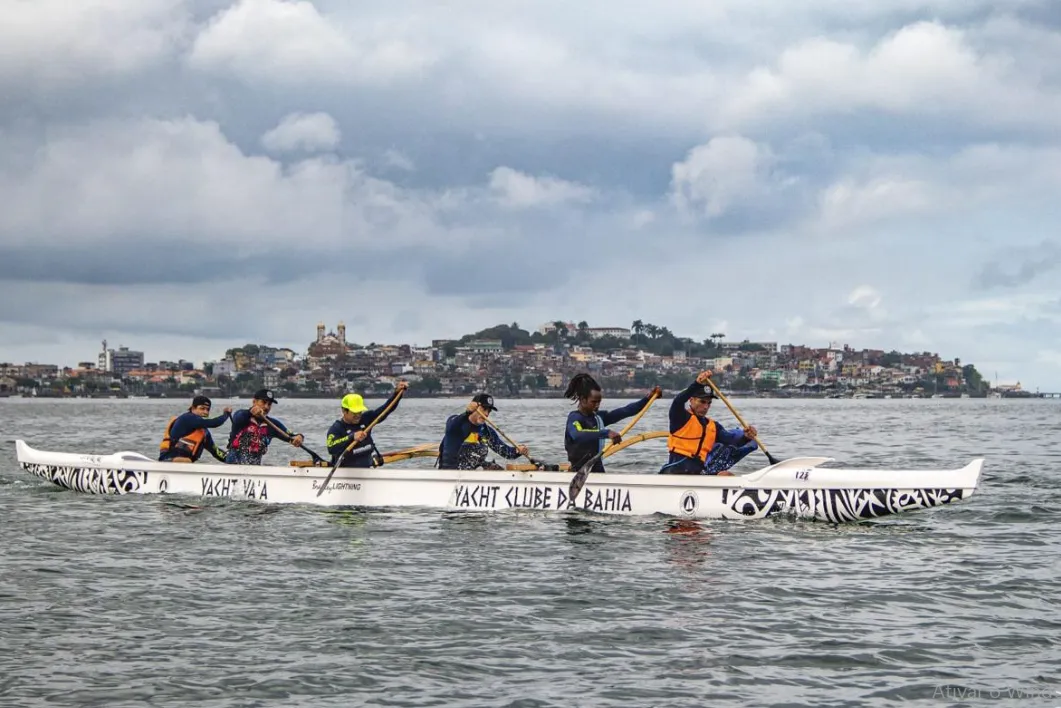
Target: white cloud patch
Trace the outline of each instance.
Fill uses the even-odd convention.
[[[673,165],[671,171],[672,200],[682,209],[697,210],[709,217],[720,216],[735,205],[744,204],[765,198],[771,189],[768,184],[773,158],[770,149],[741,136],[720,136],[690,150],[685,159]]]
[[[309,114],[301,113],[293,113],[285,116],[281,122],[262,136],[262,145],[269,151],[279,153],[299,150],[308,152],[332,150],[340,143],[341,133],[335,120],[328,113],[318,112]]]
[[[189,28],[184,0],[85,0],[79,3],[62,0],[16,0],[4,4],[0,26],[0,84],[31,86],[33,91],[79,86],[85,80],[108,76],[114,78],[140,73],[151,68],[176,52],[185,40]]]
[[[383,84],[393,79],[416,74],[434,61],[432,56],[403,38],[386,33],[374,37],[371,26],[357,35],[319,13],[315,6],[306,0],[241,0],[236,4],[219,13],[196,39],[188,58],[190,66],[203,71],[230,74],[244,81],[289,84],[320,83]]]
[[[867,285],[863,285],[856,288],[848,295],[847,302],[851,306],[867,310],[871,310],[877,308],[880,304],[882,299],[880,293],[872,287]]]
[[[5,245],[58,246],[71,240],[79,247],[155,242],[172,247],[227,247],[248,255],[265,249],[368,245],[384,233],[390,246],[429,242],[438,229],[426,199],[362,172],[354,163],[313,157],[285,166],[264,156],[247,155],[229,140],[215,123],[186,118],[178,120],[114,121],[56,133],[23,169],[0,169],[0,234]],[[455,230],[449,236],[460,244],[461,234]]]
[[[583,185],[550,176],[537,177],[505,166],[495,168],[490,174],[489,186],[499,202],[515,209],[558,205],[570,202],[588,202],[595,196],[594,190]]]
[[[1046,121],[1056,124],[1056,119],[1039,111],[1059,104],[1056,95],[1044,101],[1033,79],[1021,74],[1003,53],[977,53],[970,45],[965,31],[934,21],[917,21],[897,29],[865,52],[853,43],[818,36],[798,43],[782,52],[774,68],[757,67],[735,86],[734,94],[717,116],[719,126],[771,122],[785,117],[843,113],[867,107],[892,114],[933,115],[970,114],[976,119],[1041,125]]]

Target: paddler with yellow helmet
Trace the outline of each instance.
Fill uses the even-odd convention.
[[[393,395],[380,407],[370,410],[366,407],[362,396],[354,393],[345,395],[341,401],[342,417],[334,422],[328,431],[326,442],[333,465],[352,440],[357,444],[343,458],[340,466],[365,468],[383,465],[383,458],[375,445],[370,432],[366,435],[365,429],[375,421],[382,422],[397,406],[396,400],[409,386],[403,379],[396,386]],[[393,401],[394,407],[387,410]]]

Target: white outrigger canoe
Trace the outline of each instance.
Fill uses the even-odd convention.
[[[958,470],[893,470],[822,468],[832,457],[795,457],[747,474],[730,476],[697,476],[646,474],[591,474],[575,499],[567,498],[572,473],[521,470],[463,471],[385,465],[377,469],[339,468],[321,495],[317,494],[331,467],[241,465],[159,462],[134,452],[94,455],[39,451],[18,439],[15,447],[20,468],[66,489],[103,495],[156,494],[246,499],[257,502],[381,508],[415,507],[436,509],[493,511],[511,509],[559,510],[574,509],[607,514],[632,515],[660,514],[687,519],[757,519],[780,514],[836,523],[863,520],[955,503],[972,496],[979,484],[983,460],[978,458]]]

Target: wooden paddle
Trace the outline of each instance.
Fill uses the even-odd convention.
[[[708,378],[708,383],[714,392],[716,396],[720,398],[733,414],[744,429],[749,427],[735,408],[721,391],[711,378]],[[777,464],[781,461],[773,457],[758,439],[758,435],[754,439],[757,443],[760,449],[766,456],[771,465]]]
[[[420,445],[390,452],[382,453],[384,464],[419,457],[433,457],[438,455],[438,443],[426,443]]]
[[[569,485],[569,493],[568,498],[572,503],[584,485],[592,467],[599,461],[613,444],[610,439],[602,450],[584,463],[572,479]],[[640,412],[620,431],[620,437],[625,436],[648,410],[660,395],[654,392]]]
[[[279,434],[286,442],[290,442],[299,433],[290,433],[286,432],[280,428],[265,415],[263,418],[271,428]],[[301,446],[301,449],[310,454],[314,465],[319,465],[323,466],[326,462],[322,457],[304,445]]]
[[[478,410],[486,423],[490,427],[502,437],[510,445],[515,448],[521,447],[508,436],[494,423],[485,415],[481,406],[478,406]],[[551,467],[555,470],[559,470],[559,465],[549,465],[533,458],[528,454],[522,454],[538,469],[545,470]]]
[[[350,443],[337,458],[335,462],[318,491],[316,496],[318,497],[322,494],[333,475],[348,453],[354,448],[358,442],[355,438]],[[372,429],[381,421],[398,402],[406,389],[399,392],[376,418],[362,431],[365,435],[362,439],[367,438]]]
[[[609,447],[604,453],[602,457],[606,458],[632,445],[637,444],[646,440],[669,437],[669,431],[649,431],[632,437],[623,439],[621,443]],[[507,464],[505,470],[514,471],[534,471],[538,469],[536,466],[527,464]],[[559,465],[560,471],[570,471],[570,463],[562,463]]]

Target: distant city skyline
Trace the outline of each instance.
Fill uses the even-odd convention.
[[[310,339],[300,344],[282,345],[267,341],[222,343],[222,348],[207,356],[193,357],[176,355],[152,357],[151,352],[146,352],[123,343],[113,344],[104,338],[96,345],[103,350],[96,352],[96,357],[74,357],[70,363],[55,361],[33,360],[10,362],[16,364],[55,364],[61,367],[75,368],[86,363],[93,363],[103,370],[115,370],[108,363],[115,352],[123,363],[118,370],[133,370],[147,364],[190,362],[197,369],[202,369],[205,364],[218,362],[223,358],[226,350],[249,344],[254,344],[292,350],[297,357],[303,357],[315,344],[336,339],[342,334],[349,345],[364,346],[375,340],[356,341],[352,338],[344,320],[337,320],[332,326],[320,319],[316,324]],[[996,377],[995,372],[985,370],[976,362],[958,354],[950,355],[946,352],[932,352],[947,360],[957,359],[976,365],[982,376],[993,385],[1007,386],[1019,383],[1024,390],[1054,390],[1018,376],[1012,379]],[[747,340],[779,347],[787,345],[804,346],[815,349],[850,347],[857,350],[874,348],[886,351],[897,350],[904,353],[918,353],[931,350],[902,350],[895,347],[861,347],[852,342],[833,341],[818,343],[753,340]],[[545,332],[553,329],[553,323],[559,321],[575,332],[581,320],[557,318],[521,328],[529,332]],[[464,332],[451,337],[433,337],[428,342],[376,341],[382,345],[408,345],[415,348],[429,348],[434,341],[455,340],[475,332]],[[723,332],[715,332],[693,341],[701,341],[714,337],[722,344],[737,344],[749,338],[732,337]],[[595,325],[586,321],[590,329],[610,329],[615,326]],[[634,331],[630,327],[615,327],[630,334]],[[683,333],[671,330],[677,337],[684,337]],[[493,325],[511,323],[498,322]],[[665,323],[657,323],[666,328]]]

